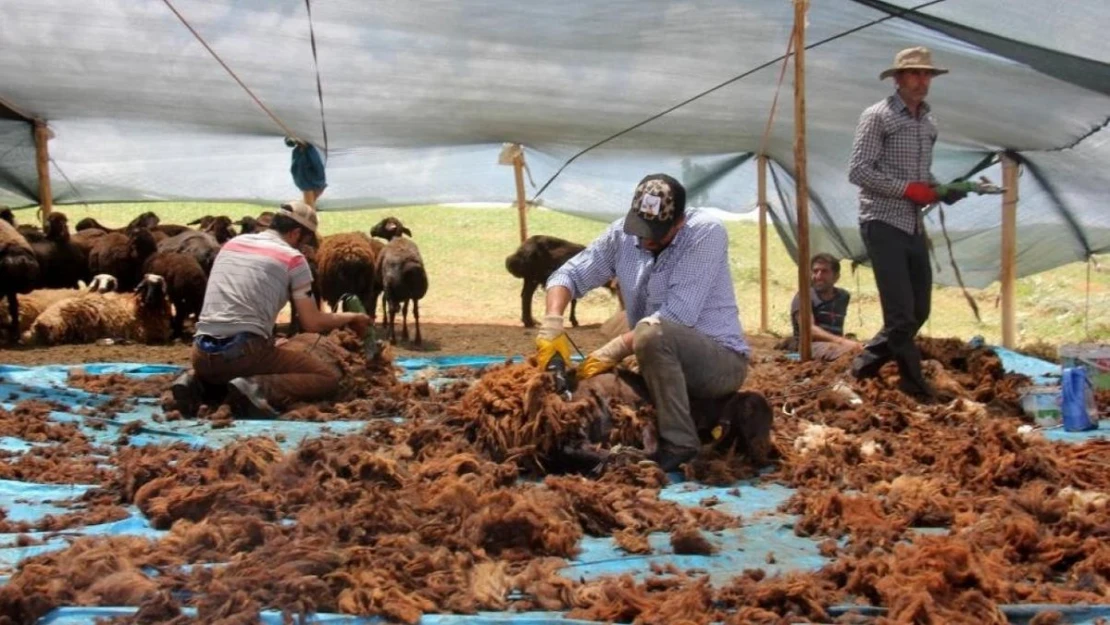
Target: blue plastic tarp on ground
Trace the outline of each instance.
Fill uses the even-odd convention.
[[[562,574],[575,579],[627,574],[642,578],[649,573],[653,564],[673,565],[679,569],[705,572],[714,584],[724,584],[745,569],[761,568],[769,574],[821,568],[828,561],[818,553],[816,541],[794,535],[794,517],[778,511],[794,491],[778,485],[744,483],[725,488],[679,482],[662,489],[660,497],[684,506],[696,506],[711,498],[716,509],[743,517],[742,527],[704,533],[717,550],[713,556],[674,555],[667,533],[657,533],[648,537],[654,553],[647,555],[628,554],[618,548],[612,538],[583,538],[579,555],[567,564]],[[340,435],[359,432],[366,422],[236,421],[231,428],[215,429],[201,420],[154,421],[154,415],[160,412],[154,400],[141,400],[131,409],[103,421],[104,429],[90,428],[77,410],[96,406],[109,398],[65,386],[71,366],[24,367],[0,366],[0,398],[16,401],[23,398],[47,399],[69,406],[69,410],[51,412],[52,420],[76,423],[95,443],[112,446],[119,437],[119,428],[137,419],[143,423],[142,429],[129,435],[129,445],[183,442],[198,446],[221,446],[237,438],[256,436],[277,437],[285,449],[293,448],[302,440],[328,433]],[[18,548],[16,535],[0,535],[0,569],[12,570],[22,559],[66,547],[69,537],[101,534],[158,537],[166,532],[154,530],[133,506],[128,517],[119,521],[52,534],[28,534],[46,542]],[[60,514],[68,511],[56,504],[81,496],[90,486],[31,484],[0,480],[0,503],[8,512],[10,520],[36,521],[46,514]],[[421,625],[453,625],[461,623],[535,625],[582,623],[555,613],[484,613],[476,615],[425,615]],[[396,361],[407,379],[421,372],[459,367],[480,367],[505,362],[503,357],[454,356],[438,358],[409,358]],[[1062,609],[1073,624],[1093,623],[1095,618],[1110,616],[1110,607],[1007,606],[1003,609],[1014,623],[1023,623],[1045,609]],[[134,614],[134,608],[58,608],[39,622],[65,625]],[[117,373],[135,377],[180,372],[174,366],[115,363],[82,366],[90,374]],[[1001,353],[1004,364],[1031,376],[1044,374],[1043,361],[1016,359],[1009,353]],[[319,614],[305,622],[358,624],[385,623],[381,619]],[[19,454],[41,444],[0,437],[0,448]],[[1050,439],[1082,441],[1093,434],[1046,431]],[[281,614],[268,611],[260,616],[260,623],[281,623]],[[844,606],[833,609],[833,614],[861,608]],[[882,612],[873,608],[863,608],[874,615]]]

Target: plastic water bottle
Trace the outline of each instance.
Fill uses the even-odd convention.
[[[1093,404],[1093,398],[1090,384],[1087,378],[1086,369],[1082,367],[1069,367],[1063,369],[1062,386],[1062,397],[1061,412],[1064,429],[1068,431],[1085,431],[1098,428],[1097,419],[1092,421],[1091,414],[1095,410],[1089,409]]]

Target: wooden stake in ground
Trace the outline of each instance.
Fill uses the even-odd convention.
[[[812,358],[811,339],[812,309],[810,293],[808,191],[807,177],[805,109],[805,28],[808,0],[794,0],[795,16],[794,32],[795,98],[794,116],[795,128],[795,176],[796,184],[798,271],[799,297],[799,351],[802,362]]]
[[[524,162],[522,147],[519,152],[514,158],[513,162],[518,210],[520,238],[522,244],[527,238],[527,209],[524,182],[523,178]]]
[[[518,209],[520,236],[521,244],[527,239],[527,206],[523,176],[525,164],[523,148],[520,144],[514,143],[503,144],[498,160],[499,165],[513,165],[516,191],[516,201]]]
[[[41,217],[44,226],[53,206],[51,182],[50,178],[48,142],[52,134],[45,121],[36,119],[34,123],[34,135],[36,150],[36,164],[39,182],[39,197]]]
[[[760,269],[759,273],[760,285],[760,333],[767,333],[769,328],[768,264],[767,214],[766,179],[767,157],[761,154],[758,158],[757,180],[759,215]]]
[[[1003,173],[1003,186],[1005,190],[1002,203],[1002,223],[1001,234],[1002,238],[1000,268],[1002,323],[1002,345],[1007,348],[1014,348],[1016,341],[1016,329],[1014,312],[1015,298],[1016,252],[1016,218],[1018,198],[1018,165],[1015,159],[1003,152],[1000,157]]]

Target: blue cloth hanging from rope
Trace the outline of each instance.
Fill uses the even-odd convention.
[[[324,161],[316,147],[309,143],[300,142],[291,138],[286,138],[286,144],[293,148],[292,155],[291,173],[295,184],[302,191],[316,190],[323,191],[327,186]]]

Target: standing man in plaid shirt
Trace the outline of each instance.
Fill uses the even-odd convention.
[[[578,369],[579,380],[611,370],[626,357],[635,354],[656,410],[661,444],[654,459],[664,471],[673,471],[696,455],[701,443],[690,410],[690,397],[716,399],[738,391],[747,374],[750,351],[743,332],[730,273],[727,232],[720,221],[705,213],[685,208],[685,189],[676,179],[663,174],[648,175],[638,184],[628,215],[612,224],[602,235],[553,274],[546,284],[546,315],[536,341],[540,368],[569,366],[571,346],[563,328],[563,314],[569,302],[616,277],[619,282],[631,330],[590,354]]]
[[[924,46],[902,50],[896,55],[894,66],[882,72],[879,79],[894,76],[897,92],[863,111],[856,131],[850,164],[849,180],[859,187],[861,232],[873,269],[882,307],[884,326],[853,363],[852,372],[859,379],[876,376],[884,362],[895,359],[900,371],[900,389],[920,400],[932,401],[936,394],[922,373],[920,356],[913,339],[930,314],[932,280],[927,241],[923,223],[923,208],[941,201],[951,204],[967,195],[955,190],[938,197],[938,182],[931,172],[934,145],[937,138],[937,129],[930,107],[925,101],[932,77],[949,72],[933,65],[930,52]]]

